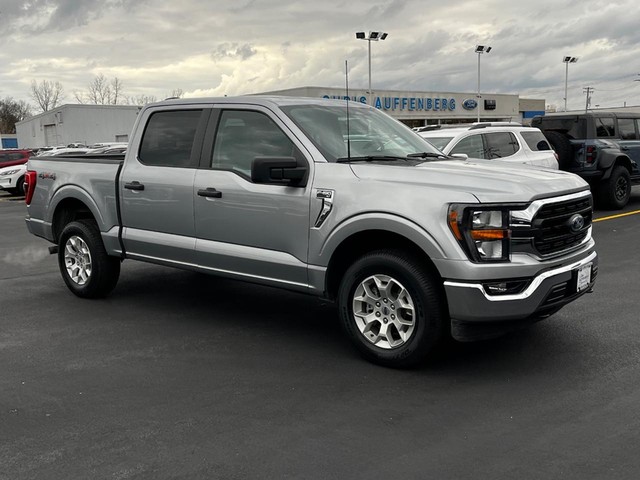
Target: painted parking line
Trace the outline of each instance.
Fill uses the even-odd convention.
[[[593,219],[593,223],[603,221],[610,220],[623,217],[639,214],[640,214],[640,210],[637,210],[629,212],[619,214]]]

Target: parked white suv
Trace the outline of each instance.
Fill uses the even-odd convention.
[[[24,164],[16,165],[0,168],[0,190],[5,190],[14,195],[24,195],[24,179],[27,168],[27,163]]]
[[[445,128],[446,127],[423,130],[417,133],[448,155],[465,154],[470,158],[495,159],[544,167],[558,169],[558,160],[556,154],[543,134],[538,128],[522,126],[518,124],[504,125],[499,125],[488,123],[480,123],[462,127]]]

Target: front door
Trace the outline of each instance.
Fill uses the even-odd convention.
[[[198,264],[204,268],[224,275],[303,290],[308,286],[307,265],[309,228],[310,180],[305,187],[253,183],[251,179],[251,163],[255,157],[273,156],[280,157],[296,157],[298,164],[312,165],[302,153],[302,145],[289,134],[286,125],[268,110],[257,107],[238,108],[234,107],[216,111],[217,126],[208,158],[205,153],[195,179],[195,200],[196,250]]]

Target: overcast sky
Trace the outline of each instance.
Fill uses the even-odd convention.
[[[498,93],[515,93],[527,98],[544,98],[547,104],[563,105],[565,70],[563,55],[579,56],[578,63],[569,65],[568,108],[585,108],[584,86],[594,87],[592,106],[640,105],[640,3],[636,0],[599,1],[589,0],[459,0],[319,0],[29,0],[0,0],[0,96],[28,101],[31,80],[59,81],[65,89],[67,103],[75,103],[73,91],[82,91],[97,74],[121,79],[126,95],[153,95],[161,99],[175,89],[182,89],[186,96],[216,96],[252,93],[304,86],[343,87],[345,59],[349,62],[351,88],[367,88],[367,42],[355,39],[355,31],[381,30],[389,33],[387,40],[372,44],[373,88],[433,92],[474,92],[477,87],[477,55],[473,52],[476,44],[492,45],[493,51],[481,57],[482,91]]]

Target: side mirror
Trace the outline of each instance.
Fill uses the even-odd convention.
[[[293,157],[255,157],[252,162],[251,171],[251,178],[254,183],[271,184],[282,184],[302,187],[306,186],[306,179],[308,170],[306,166],[299,166],[297,160]]]
[[[469,158],[467,154],[463,153],[457,153],[449,155],[456,158],[459,158],[464,160],[466,160]]]

